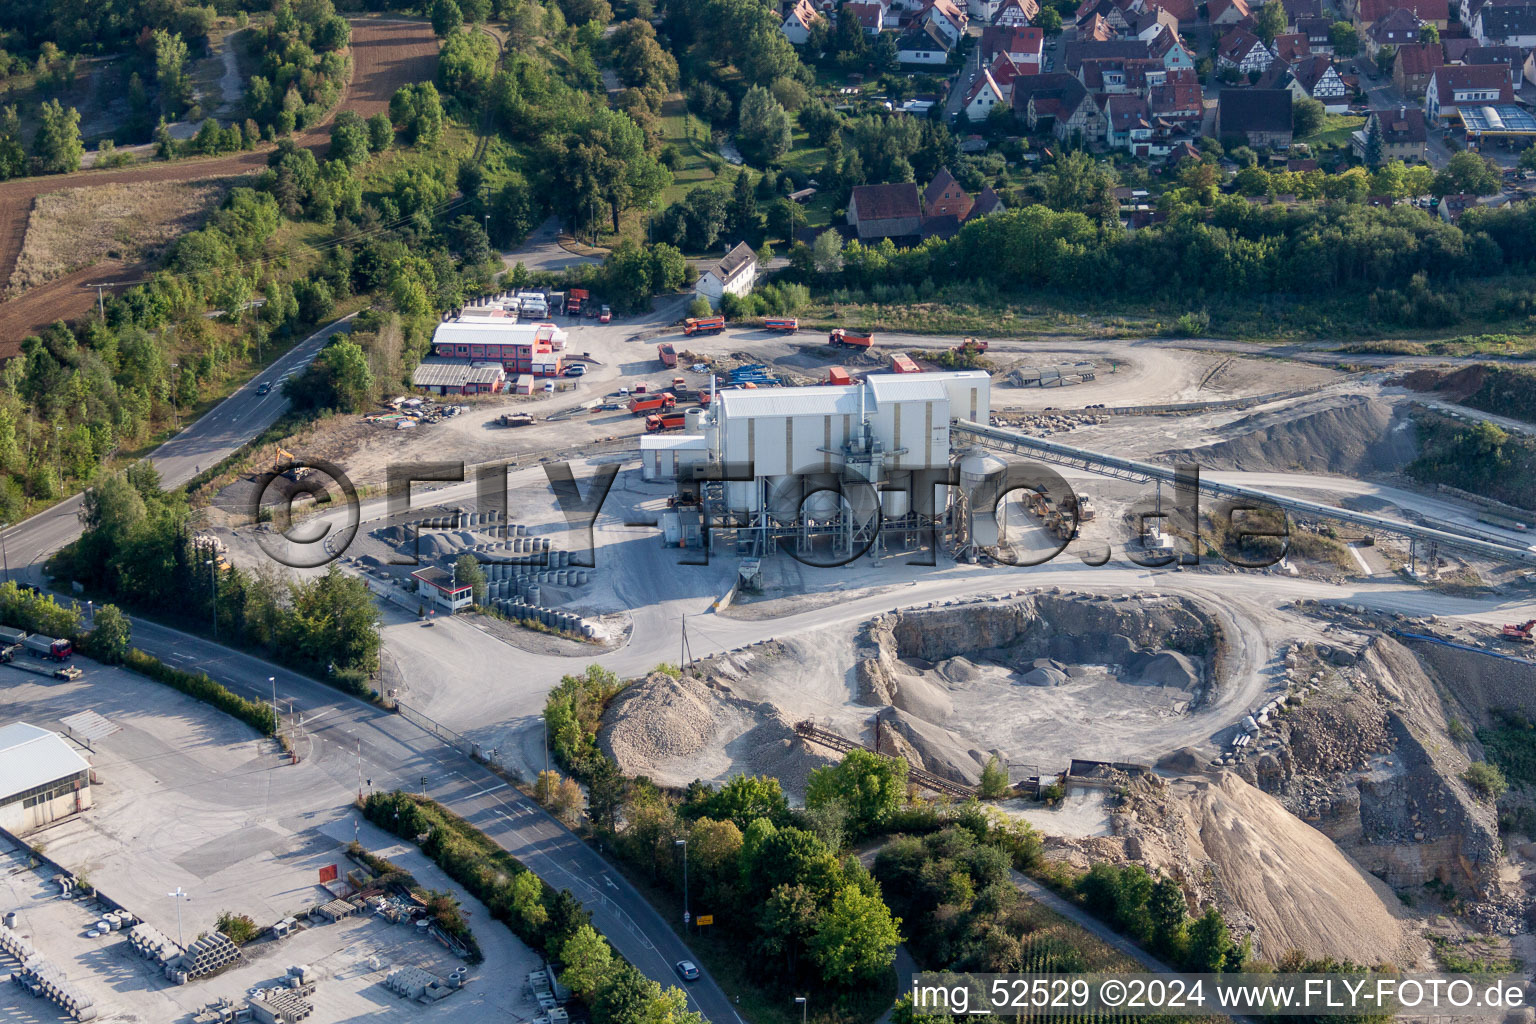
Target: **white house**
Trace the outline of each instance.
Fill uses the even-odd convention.
[[[928,0],[918,19],[923,23],[931,24],[947,38],[952,45],[957,43],[965,33],[969,22],[969,15],[952,0]]]
[[[902,34],[897,43],[898,59],[901,64],[943,65],[947,62],[951,47],[951,41],[936,28],[928,23]]]
[[[966,118],[973,122],[984,121],[995,108],[1008,105],[1007,98],[989,70],[983,69],[969,91],[963,108]]]
[[[435,566],[417,570],[410,575],[417,581],[417,594],[451,613],[473,604],[473,589],[470,583],[459,583],[453,574]]]
[[[708,299],[713,307],[718,308],[724,295],[730,294],[739,296],[749,294],[754,288],[758,269],[756,253],[746,242],[741,242],[732,249],[714,266],[705,271],[699,278],[695,287],[695,293]]]
[[[781,30],[790,43],[796,46],[806,44],[811,28],[824,17],[809,0],[796,0],[789,10],[781,26]]]

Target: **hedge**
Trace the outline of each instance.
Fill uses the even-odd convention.
[[[126,654],[122,665],[180,691],[244,722],[266,736],[273,736],[278,729],[273,709],[269,705],[241,697],[202,673],[189,673],[166,665],[158,659],[133,647]]]

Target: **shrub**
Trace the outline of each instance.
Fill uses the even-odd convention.
[[[223,911],[216,920],[216,928],[238,946],[243,945],[257,937],[262,931],[249,916],[228,911]]]
[[[1481,761],[1471,763],[1461,777],[1483,800],[1490,802],[1495,801],[1507,791],[1508,785],[1503,774],[1498,767]]]

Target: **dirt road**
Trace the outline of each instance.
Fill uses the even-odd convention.
[[[266,166],[269,146],[254,151],[115,169],[28,178],[0,184],[0,282],[9,280],[21,251],[35,197],[64,189],[109,184],[191,180],[252,173]],[[426,22],[355,18],[352,37],[353,79],[339,109],[351,110],[366,118],[387,108],[394,91],[405,83],[431,79],[435,73],[437,42]],[[0,360],[15,354],[23,338],[55,321],[80,315],[97,301],[94,283],[141,279],[146,268],[108,263],[86,268],[32,290],[0,306]],[[329,131],[322,125],[296,136],[300,145],[318,150],[328,145]]]

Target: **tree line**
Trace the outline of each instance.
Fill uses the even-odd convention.
[[[60,551],[47,566],[54,579],[73,581],[128,606],[167,615],[185,628],[215,631],[222,640],[239,644],[365,696],[372,692],[366,680],[378,667],[380,643],[373,599],[365,584],[333,567],[325,574],[306,581],[290,581],[270,566],[248,571],[224,562],[212,546],[198,540],[184,491],[163,492],[152,466],[141,462],[125,473],[108,476],[85,493],[81,516],[85,529],[81,537]]]

